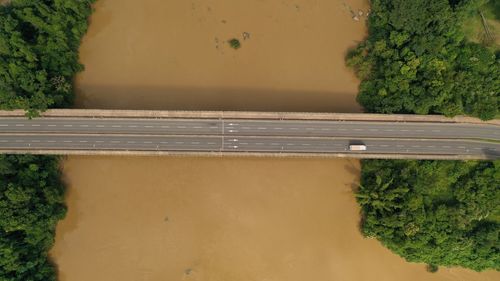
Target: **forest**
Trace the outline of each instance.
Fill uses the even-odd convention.
[[[54,235],[57,222],[65,216],[66,210],[64,203],[64,187],[60,181],[58,159],[50,156],[28,156],[0,155],[0,280],[10,281],[19,280],[36,280],[45,281],[56,280],[55,269],[47,257],[47,253],[54,243]]]
[[[500,161],[489,162],[485,161],[414,161],[392,160],[365,160],[362,165],[361,185],[356,197],[362,208],[363,218],[363,234],[368,237],[376,237],[387,247],[410,262],[423,262],[430,265],[459,266],[479,271],[486,269],[500,269]]]
[[[0,6],[0,109],[24,109],[31,118],[48,108],[70,106],[73,100],[73,79],[75,74],[84,68],[78,62],[78,49],[81,38],[87,29],[87,18],[92,10],[90,4],[95,0],[46,0],[42,1],[24,0],[12,0]],[[55,227],[58,221],[64,217],[66,210],[64,203],[64,185],[60,182],[59,159],[51,156],[0,155],[0,280],[11,281],[48,281],[57,279],[55,269],[48,257],[48,252],[54,241]]]
[[[69,107],[72,103],[74,96],[72,85],[74,75],[84,67],[78,62],[78,48],[82,37],[87,29],[87,19],[91,12],[91,4],[95,0],[52,0],[48,1],[14,0],[4,6],[0,4],[0,109],[24,109],[29,116],[35,116],[40,112],[52,107]]]
[[[500,76],[500,58],[491,50],[479,44],[468,41],[463,30],[463,26],[468,18],[478,12],[479,7],[485,4],[486,0],[373,0],[371,13],[368,21],[369,35],[367,39],[349,53],[347,60],[348,65],[353,67],[358,76],[362,80],[358,100],[368,112],[391,113],[442,114],[449,116],[464,114],[478,117],[484,120],[495,118],[499,114]]]
[[[372,0],[372,11],[369,21],[369,37],[347,56],[347,64],[352,67],[362,81],[358,100],[367,111],[381,113],[444,114],[448,116],[463,114],[490,120],[498,116],[498,98],[500,91],[499,57],[485,46],[467,41],[462,30],[463,23],[488,1],[480,0],[413,0]],[[356,196],[362,210],[361,230],[365,236],[376,238],[392,251],[409,261],[427,263],[429,271],[436,271],[438,266],[460,266],[479,271],[487,269],[500,269],[500,162],[452,161],[414,161],[364,160],[362,164],[362,172],[360,188]]]

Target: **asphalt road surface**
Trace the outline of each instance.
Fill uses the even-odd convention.
[[[33,120],[15,117],[0,118],[0,151],[34,151],[38,150],[119,151],[229,152],[250,153],[331,153],[362,154],[401,155],[422,155],[461,156],[482,159],[500,159],[500,126],[489,124],[402,122],[336,121],[274,120],[256,120],[240,119],[236,120],[210,119],[134,119],[64,118],[37,118]],[[368,150],[360,152],[349,151],[349,144],[365,144]]]

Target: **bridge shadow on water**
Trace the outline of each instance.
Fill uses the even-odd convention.
[[[355,93],[341,93],[341,92],[283,90],[258,88],[214,88],[172,87],[140,85],[125,86],[111,85],[81,85],[77,90],[76,107],[81,108],[104,109],[133,109],[156,110],[213,110],[256,111],[321,112],[334,112],[343,113],[362,112],[362,108],[355,102]]]

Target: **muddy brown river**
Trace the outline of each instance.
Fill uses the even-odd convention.
[[[63,163],[64,178],[68,185],[68,216],[58,225],[55,245],[51,254],[58,267],[60,281],[175,281],[192,280],[215,281],[372,281],[422,281],[491,281],[500,279],[499,272],[477,273],[462,269],[442,269],[436,274],[427,273],[423,265],[408,263],[380,245],[376,240],[364,239],[358,231],[359,209],[351,192],[359,178],[359,161],[344,159],[316,159],[148,157],[68,157]],[[83,108],[246,110],[360,112],[360,108],[355,101],[358,82],[344,64],[345,51],[365,36],[364,16],[358,22],[351,18],[361,10],[365,13],[368,7],[365,0],[296,0],[292,1],[270,0],[98,0],[90,29],[81,47],[81,59],[87,70],[77,77],[77,106]],[[231,49],[226,41],[232,38],[240,39],[241,49]]]

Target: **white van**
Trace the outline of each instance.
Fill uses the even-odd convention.
[[[367,146],[365,145],[349,145],[349,150],[352,151],[365,151],[367,150]]]

